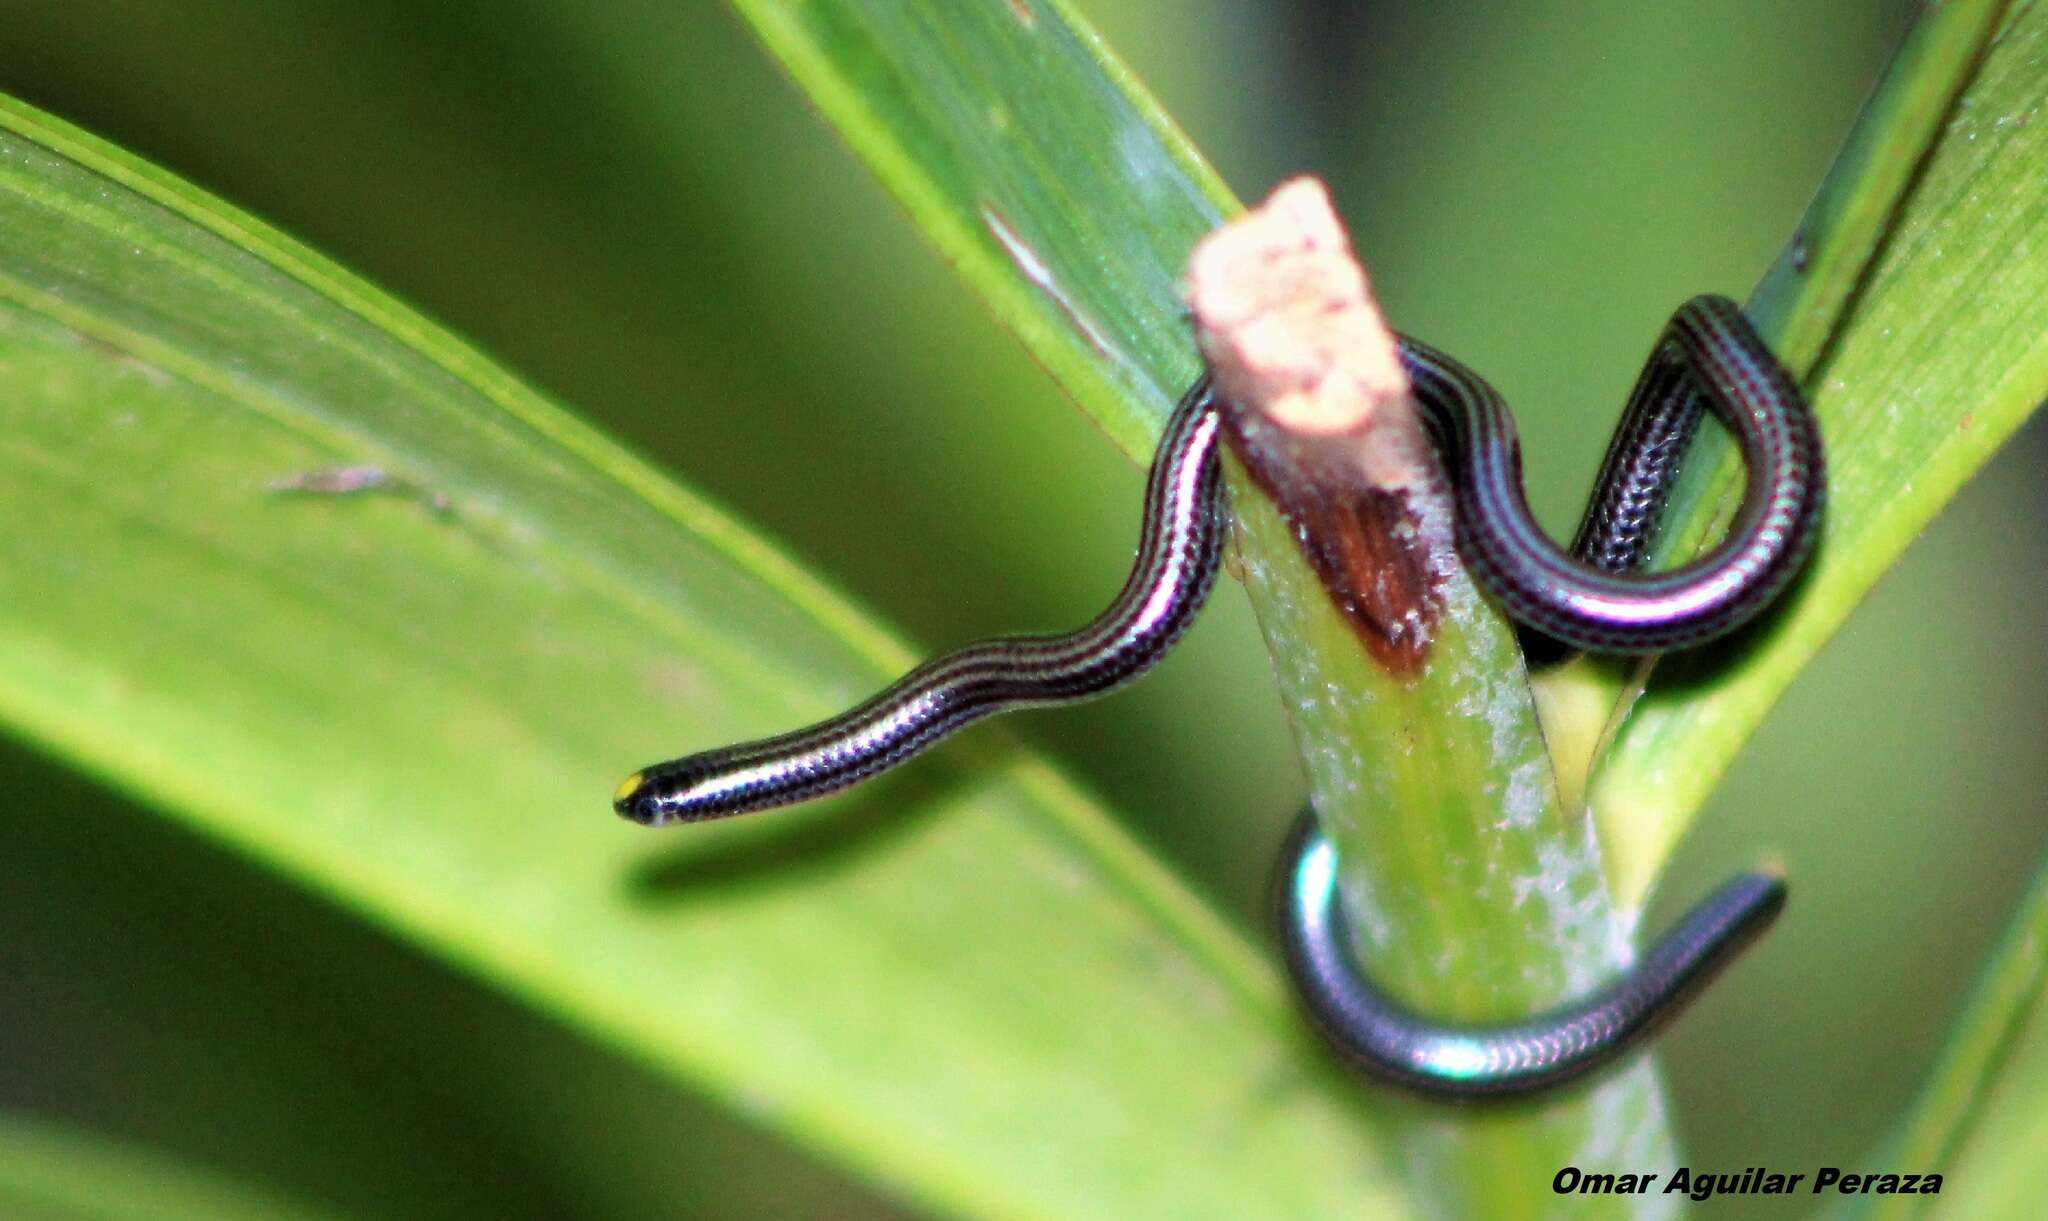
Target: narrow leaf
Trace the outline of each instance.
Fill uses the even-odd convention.
[[[1959,1209],[1956,1215],[2020,1215],[2017,1200],[2037,1200],[2048,1183],[2039,1162],[2040,1136],[2048,1130],[2048,1038],[2037,1018],[2044,982],[2048,982],[2048,868],[2037,875],[1962,1010],[1941,1057],[1894,1139],[1872,1165],[1889,1171],[1945,1174],[1965,1197],[1979,1202],[1975,1209]],[[1837,1211],[1859,1217],[1905,1217],[1921,1211],[1922,1201],[1902,1196],[1858,1199]],[[2007,1202],[2005,1207],[1985,1207],[1991,1198]]]
[[[1178,285],[1193,243],[1240,206],[1188,141],[1064,0],[996,0],[968,5],[939,0],[733,0],[734,5],[959,273],[1127,454],[1148,458],[1165,416],[1197,371],[1195,352],[1179,307]]]
[[[2048,226],[2048,132],[2038,120],[2048,93],[2048,8],[2019,5],[1979,59],[1975,52],[1999,5],[1947,6],[1929,13],[1926,44],[1902,61],[1898,104],[1877,107],[1866,123],[1924,128],[1936,88],[1920,84],[1920,74],[1968,83],[1909,178],[1896,174],[1904,148],[1877,158],[1892,175],[1871,172],[1873,133],[1858,134],[1839,172],[1869,191],[1910,184],[1900,207],[1867,239],[1876,252],[1856,291],[1845,297],[1835,259],[1811,267],[1834,285],[1804,295],[1795,252],[1767,283],[1763,310],[1795,334],[1796,352],[1819,355],[1807,382],[1828,448],[1830,494],[1824,536],[1809,576],[1767,621],[1716,650],[1666,659],[1599,765],[1589,793],[1621,898],[1638,902],[1677,839],[1771,705],[1936,512],[2048,395],[2048,253],[2040,248]],[[1835,249],[1819,225],[1869,226],[1871,215],[1829,190],[1797,241]],[[1688,526],[1693,538],[1733,501],[1741,474],[1725,463],[1701,492]],[[1801,312],[1840,313],[1821,343]]]

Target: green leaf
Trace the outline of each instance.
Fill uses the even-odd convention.
[[[2020,1201],[2037,1200],[2046,1186],[2039,1158],[2041,1136],[2048,1133],[2048,1031],[2036,1020],[2048,971],[2048,869],[2038,872],[1967,1002],[1940,1058],[1904,1123],[1872,1167],[1907,1173],[1945,1172],[1967,1204],[1950,1204],[1957,1216],[2018,1216],[2030,1211]],[[1904,1217],[1923,1211],[1913,1197],[1862,1198],[1844,1204],[1837,1212],[1858,1217]]]
[[[829,807],[663,837],[619,822],[606,808],[613,785],[631,768],[678,750],[799,723],[839,708],[907,665],[910,652],[718,512],[655,474],[434,327],[253,221],[25,107],[0,106],[0,485],[10,528],[0,543],[0,715],[16,730],[611,1044],[930,1204],[980,1214],[1324,1215],[1391,1207],[1353,1093],[1299,1030],[1263,953],[1223,926],[1056,772],[996,734]]]
[[[1193,344],[1180,312],[1178,287],[1193,243],[1240,206],[1183,135],[1064,0],[1003,0],[965,6],[940,0],[837,0],[831,3],[733,0],[734,5],[963,278],[1127,454],[1149,458],[1163,420],[1199,369]]]
[[[169,1161],[154,1153],[121,1145],[104,1137],[23,1116],[0,1116],[0,1211],[17,1221],[167,1221],[176,1217],[212,1221],[284,1221],[328,1215],[247,1184],[227,1180],[211,1172]]]
[[[2048,1177],[2040,1152],[2048,1135],[2048,1033],[2033,1006],[2010,1004],[2016,997],[2001,990],[2014,985],[2038,990],[2041,968],[2040,938],[2048,931],[2048,907],[2037,890],[2030,901],[2003,958],[2004,967],[1987,976],[1979,995],[1980,1007],[1951,1046],[1944,1072],[1924,1099],[1935,1122],[1914,1125],[1898,1148],[1901,1159],[1939,1153],[1939,1160],[1886,1161],[1884,1167],[1910,1171],[1923,1167],[1945,1173],[1939,1214],[1952,1217],[2025,1217],[2037,1214]],[[1924,1201],[1899,1198],[1861,1201],[1839,1211],[1845,1216],[1890,1218],[1925,1214]],[[1966,1100],[1948,1095],[1950,1085],[1972,1093],[1965,1106],[1950,1108]],[[2031,938],[2035,944],[2020,950],[2017,937]],[[1954,1081],[1944,1080],[1951,1070],[1959,1075]]]
[[[1998,27],[2001,4],[1977,2],[1934,9],[1898,64],[1789,252],[1752,306],[1789,333],[1794,359],[1817,360],[1807,382],[1828,450],[1830,493],[1824,536],[1809,575],[1764,624],[1719,648],[1665,660],[1597,766],[1589,792],[1621,897],[1637,902],[1714,785],[1782,692],[1934,515],[2048,396],[2048,261],[2036,248],[2048,214],[2048,133],[2039,121],[2048,86],[2038,64],[2048,45],[2048,8],[2018,5],[1977,60],[1984,32]],[[1680,541],[1698,541],[1739,495],[1740,471],[1711,451],[1685,492]],[[1904,190],[1896,212],[1874,207],[1859,192],[1884,198]],[[1960,85],[1952,113],[1938,100]]]

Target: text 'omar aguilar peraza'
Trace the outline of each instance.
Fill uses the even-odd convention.
[[[1942,1186],[1942,1175],[1913,1173],[1848,1174],[1836,1167],[1822,1167],[1812,1173],[1781,1173],[1754,1166],[1738,1173],[1713,1173],[1680,1167],[1667,1178],[1660,1172],[1619,1174],[1589,1173],[1568,1165],[1557,1173],[1551,1186],[1556,1194],[1678,1194],[1700,1202],[1717,1195],[1780,1195],[1800,1193],[1879,1194],[1938,1194]]]

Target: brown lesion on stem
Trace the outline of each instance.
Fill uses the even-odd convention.
[[[1443,574],[1455,563],[1442,470],[1414,406],[1397,347],[1320,181],[1301,177],[1283,184],[1267,201],[1204,239],[1192,255],[1187,292],[1199,342],[1216,380],[1228,441],[1254,482],[1282,513],[1326,590],[1379,665],[1404,678],[1421,672],[1441,616]]]

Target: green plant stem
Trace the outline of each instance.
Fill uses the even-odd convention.
[[[1422,1013],[1470,1021],[1501,1021],[1527,1015],[1584,990],[1629,961],[1626,931],[1608,905],[1596,843],[1585,821],[1568,817],[1558,798],[1512,629],[1454,565],[1443,583],[1444,612],[1426,666],[1418,677],[1397,677],[1370,657],[1299,551],[1293,529],[1246,477],[1233,487],[1243,569],[1321,820],[1338,845],[1344,898],[1361,959],[1376,982]],[[1406,1154],[1400,1166],[1410,1189],[1433,1215],[1539,1216],[1555,1205],[1548,1183],[1563,1165],[1592,1164],[1663,1170],[1676,1158],[1653,1068],[1641,1061],[1579,1092],[1520,1107],[1462,1109],[1452,1124],[1443,1105],[1382,1097],[1380,1108]],[[1656,1212],[1656,1201],[1608,1195],[1585,1203],[1601,1216]]]

